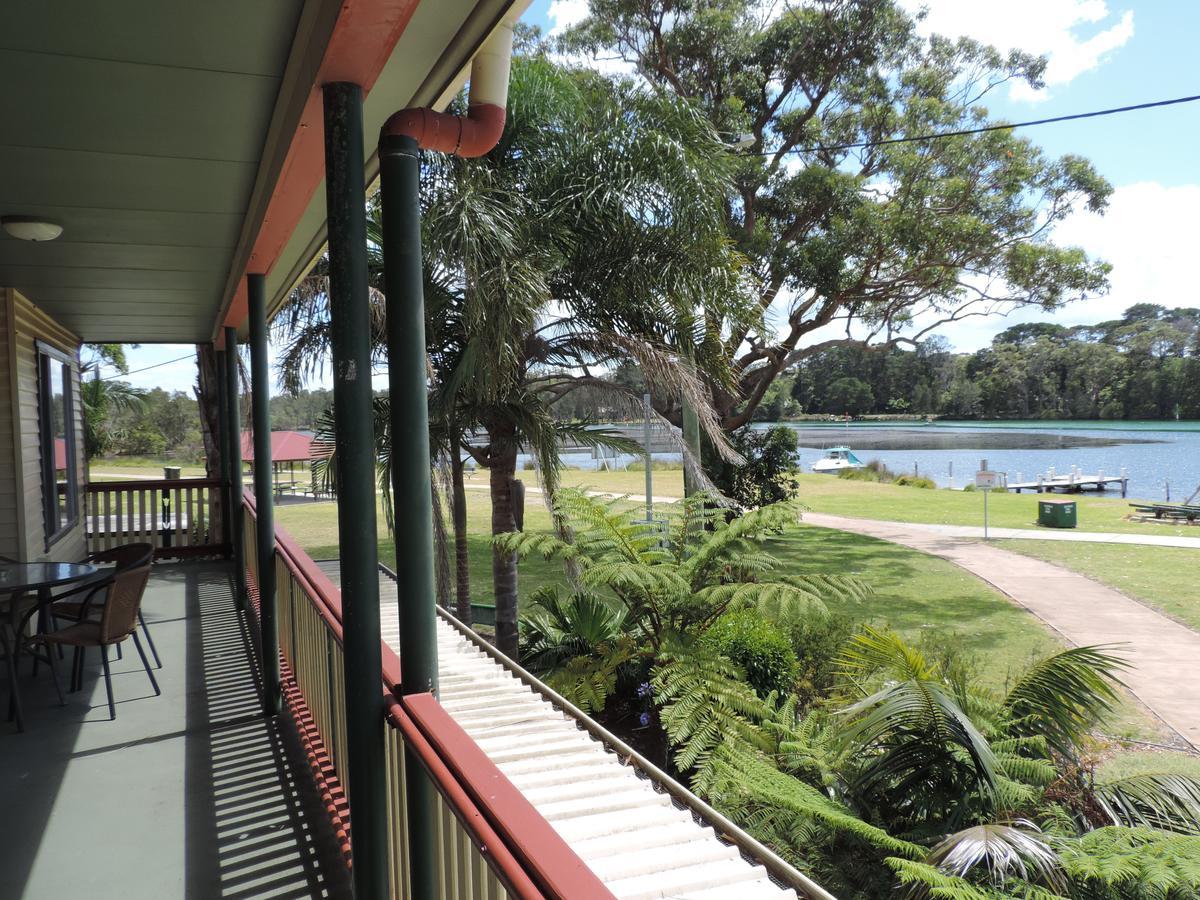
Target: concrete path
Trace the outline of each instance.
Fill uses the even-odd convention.
[[[991,539],[1020,539],[1050,541],[1087,542],[1200,549],[1200,537],[1127,533],[1088,532],[1048,528],[1026,529],[990,527],[988,533]],[[983,526],[965,526],[924,523],[906,523],[835,516],[815,513],[804,513],[804,520],[816,524],[825,519],[849,523],[870,523],[919,531],[932,535],[947,537],[959,537],[981,539],[983,535]],[[844,530],[857,530],[847,526]]]
[[[1195,749],[1200,749],[1200,634],[1117,591],[1061,567],[952,534],[941,533],[926,526],[806,513],[803,518],[808,524],[848,531],[882,539],[947,559],[985,581],[1034,614],[1071,645],[1121,644],[1132,667],[1122,678],[1135,696]]]

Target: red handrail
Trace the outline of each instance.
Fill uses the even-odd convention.
[[[481,851],[489,858],[507,890],[523,900],[541,900],[544,896],[483,815],[471,800],[452,772],[395,697],[385,697],[387,721],[401,732],[407,750],[415,755],[431,778],[436,788],[446,799]]]
[[[400,703],[435,751],[491,825],[522,862],[524,870],[532,875],[546,896],[566,900],[613,900],[613,895],[545,819],[495,765],[487,755],[429,693],[403,696]]]

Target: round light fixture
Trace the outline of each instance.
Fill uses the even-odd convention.
[[[63,228],[60,224],[31,216],[14,215],[0,217],[0,227],[11,236],[23,240],[37,242],[53,240],[61,235]]]

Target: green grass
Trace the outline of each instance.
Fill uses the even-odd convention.
[[[1103,781],[1109,781],[1141,774],[1177,774],[1200,779],[1200,758],[1192,754],[1162,750],[1139,750],[1125,749],[1117,752],[1100,763],[1097,767],[1097,778]]]
[[[988,662],[983,678],[989,685],[1000,688],[1032,660],[1058,649],[1060,645],[1033,615],[1009,602],[997,591],[951,563],[908,548],[869,537],[831,529],[804,526],[769,542],[768,549],[778,558],[784,571],[795,573],[835,573],[860,575],[875,588],[875,595],[862,603],[851,603],[843,610],[858,619],[891,627],[910,640],[919,640],[924,633],[958,634],[966,650]]]
[[[187,465],[171,460],[134,457],[119,457],[115,458],[95,458],[90,461],[89,470],[89,480],[94,482],[105,481],[151,479],[163,477],[163,466],[180,465],[182,477],[203,477],[206,473],[203,465]]]
[[[1200,629],[1200,596],[1196,589],[1196,568],[1200,558],[1200,550],[1182,548],[1075,542],[1010,540],[996,542],[1003,548],[1057,564],[1103,583],[1164,612],[1193,628]]]
[[[983,495],[977,492],[943,489],[931,490],[876,483],[861,482],[820,475],[800,475],[800,500],[813,511],[850,517],[920,523],[982,526]],[[1080,531],[1136,533],[1155,535],[1183,535],[1197,533],[1184,527],[1132,522],[1125,517],[1131,512],[1128,501],[1118,498],[1077,495]],[[994,527],[1036,528],[1037,494],[993,493],[989,495],[989,523]]]

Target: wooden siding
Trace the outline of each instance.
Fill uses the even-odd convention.
[[[85,555],[84,522],[84,486],[86,482],[78,362],[79,339],[13,289],[1,289],[3,293],[3,339],[0,350],[0,411],[0,554],[25,560],[54,559],[79,559]],[[42,496],[43,486],[39,434],[37,341],[42,341],[70,355],[76,362],[71,379],[74,402],[74,458],[80,492],[78,523],[46,550]]]

